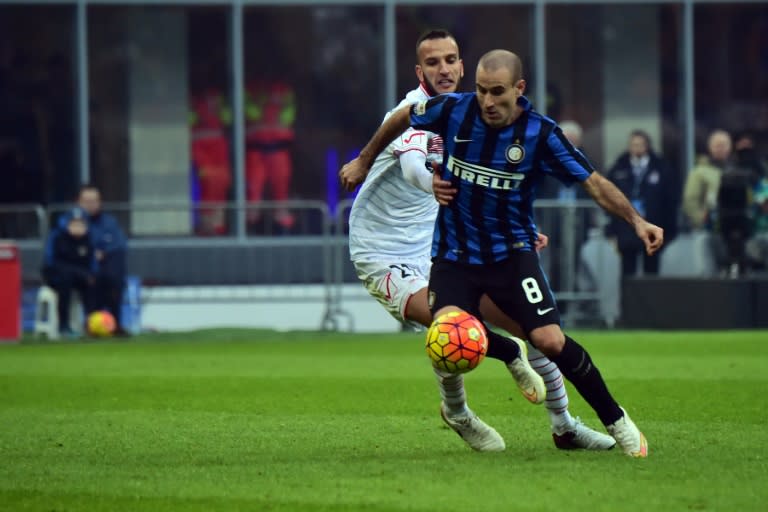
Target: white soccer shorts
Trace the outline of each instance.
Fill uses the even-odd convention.
[[[422,330],[423,326],[419,323],[405,319],[405,313],[408,302],[412,295],[422,289],[427,288],[431,263],[428,259],[421,263],[399,263],[365,262],[353,261],[358,278],[363,282],[366,289],[394,318],[403,323],[418,330]]]

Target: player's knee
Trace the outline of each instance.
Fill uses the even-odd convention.
[[[411,295],[408,301],[405,310],[405,315],[406,319],[417,322],[422,325],[429,327],[432,322],[432,314],[429,309],[427,297],[427,289],[424,288]]]
[[[560,354],[563,348],[565,341],[564,333],[555,325],[537,328],[530,332],[529,338],[531,343],[540,351],[549,357],[554,357]]]

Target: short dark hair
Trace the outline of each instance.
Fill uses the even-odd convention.
[[[635,137],[639,137],[644,139],[648,151],[651,152],[653,149],[651,138],[649,134],[645,131],[640,129],[634,129],[630,134],[630,139]]]
[[[420,46],[423,42],[427,40],[440,39],[450,38],[456,41],[455,37],[451,32],[446,29],[440,28],[431,28],[433,29],[428,29],[421,33],[417,40],[416,47],[416,51],[417,59],[418,61],[418,51]]]

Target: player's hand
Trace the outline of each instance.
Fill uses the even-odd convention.
[[[538,236],[535,242],[534,247],[537,253],[539,252],[548,246],[548,242],[549,240],[548,236],[542,233],[538,233]]]
[[[359,158],[355,158],[343,166],[339,172],[339,176],[341,183],[345,190],[352,191],[365,180],[368,170],[360,163]]]
[[[433,192],[437,201],[440,205],[447,206],[453,199],[457,193],[457,189],[453,187],[451,182],[441,179],[439,172],[433,172]]]
[[[664,239],[664,234],[662,228],[646,221],[643,221],[636,226],[636,235],[643,241],[647,255],[651,256],[655,253],[662,247]]]

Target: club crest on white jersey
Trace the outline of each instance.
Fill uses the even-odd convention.
[[[429,100],[423,100],[418,102],[413,105],[413,113],[418,116],[424,115],[426,111],[427,105],[427,101]]]

